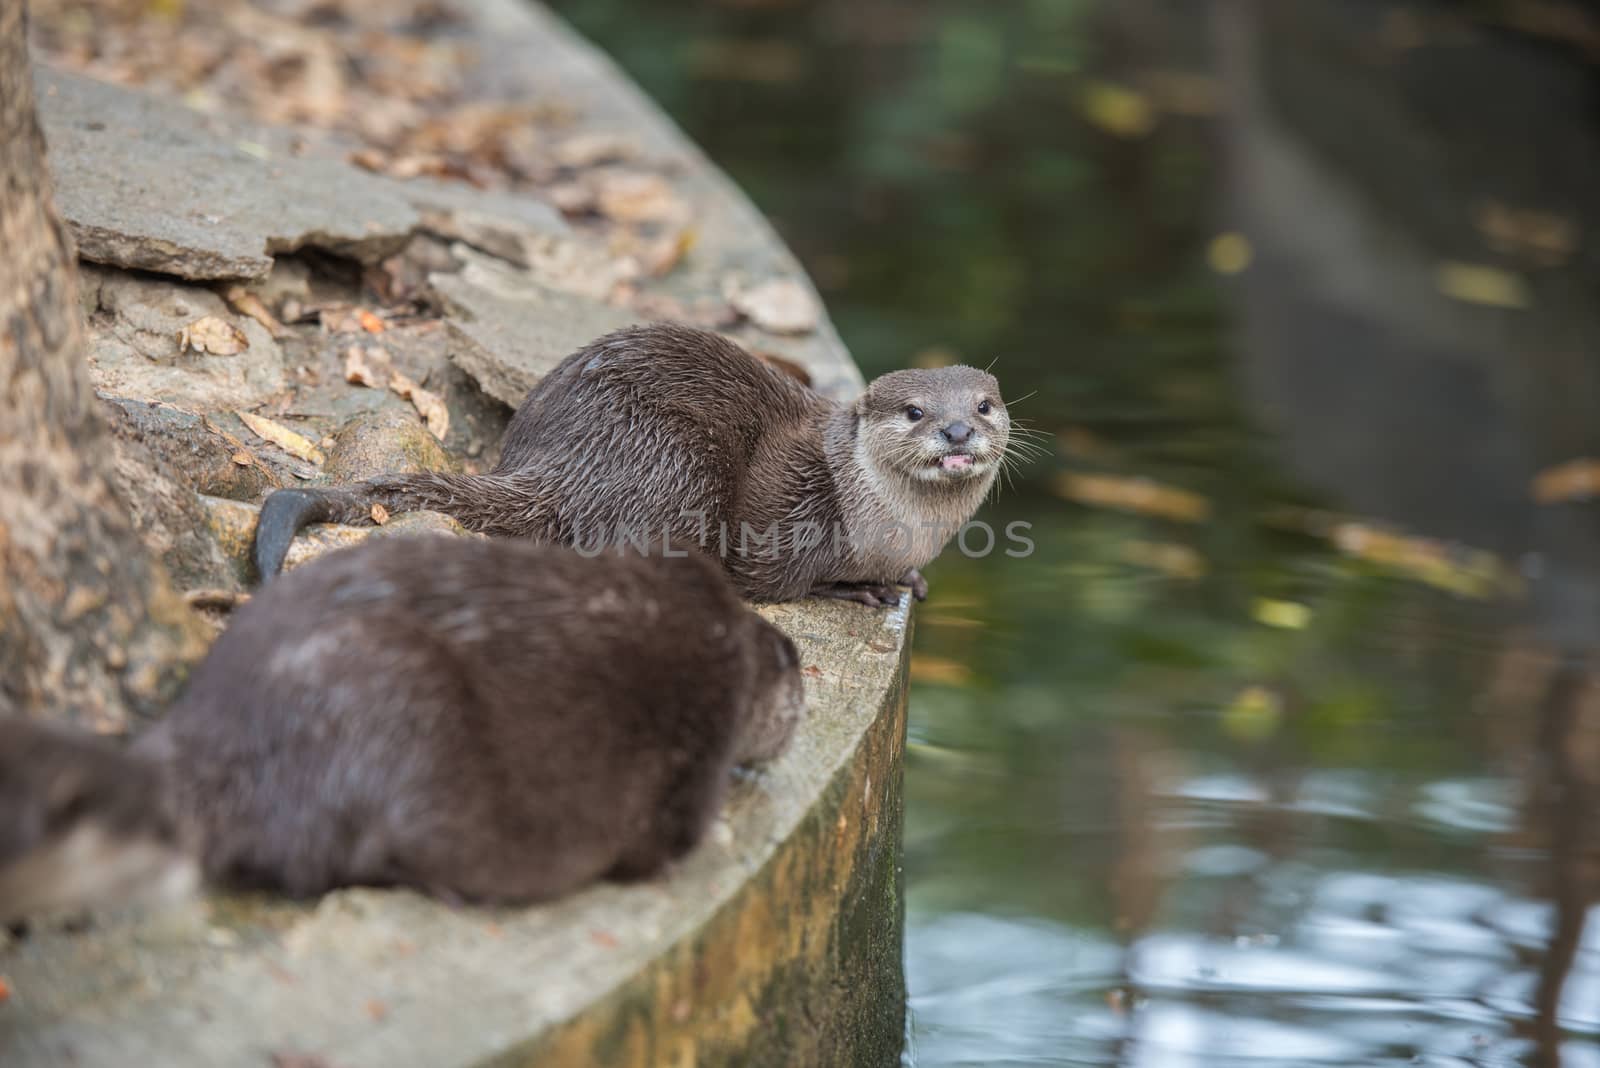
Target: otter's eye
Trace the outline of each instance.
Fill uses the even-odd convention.
[[[990,401],[985,399],[978,404],[977,409],[978,413],[984,415],[990,414],[992,407]]]
[[[913,422],[921,420],[924,416],[924,411],[915,405],[906,407],[905,412],[908,419]]]

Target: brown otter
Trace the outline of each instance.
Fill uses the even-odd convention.
[[[395,537],[331,555],[285,576],[239,610],[168,715],[126,750],[13,718],[0,722],[0,917],[15,916],[72,888],[76,899],[103,874],[107,890],[119,889],[154,856],[194,857],[209,882],[312,895],[347,884],[408,885],[455,900],[514,902],[550,898],[597,878],[645,878],[694,846],[718,810],[734,765],[771,759],[785,747],[802,711],[802,682],[794,643],[740,602],[718,565],[701,555],[585,559],[570,549],[525,542]]]
[[[500,462],[489,475],[412,474],[381,477],[348,488],[278,490],[265,501],[255,537],[254,558],[263,579],[278,573],[293,535],[309,521],[370,522],[371,508],[442,510],[475,531],[597,549],[608,543],[697,543],[721,559],[742,595],[758,601],[793,600],[809,594],[893,604],[897,580],[927,595],[918,569],[931,561],[986,497],[1005,455],[1011,423],[994,377],[970,367],[899,371],[877,378],[853,404],[841,405],[813,392],[717,334],[679,325],[660,324],[612,332],[568,357],[529,393],[507,429]]]

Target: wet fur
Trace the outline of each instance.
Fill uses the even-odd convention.
[[[255,560],[263,578],[277,573],[296,530],[310,522],[369,523],[373,503],[392,511],[439,510],[482,533],[588,547],[625,540],[624,529],[650,539],[701,544],[721,560],[743,596],[762,601],[792,600],[837,584],[891,584],[932,559],[986,497],[1005,451],[1010,424],[993,377],[969,367],[894,372],[879,379],[851,406],[829,401],[714,333],[671,324],[613,332],[567,358],[530,392],[506,431],[501,461],[490,475],[417,474],[382,477],[349,488],[281,490],[266,500],[255,538]],[[931,464],[947,447],[937,440],[937,426],[958,417],[976,426],[980,460],[970,478],[942,478]],[[833,530],[886,532],[894,522],[937,527],[909,544],[852,546],[831,536]],[[739,541],[743,523],[759,535],[778,522],[787,542],[772,548]],[[796,544],[791,536],[803,524],[825,532],[819,545]],[[903,414],[913,403],[931,417],[913,424]],[[994,405],[988,418],[974,411],[982,397]]]
[[[409,885],[451,900],[517,902],[551,898],[598,878],[646,878],[693,847],[719,809],[734,763],[770,759],[786,746],[803,708],[798,658],[790,639],[742,605],[715,564],[698,555],[667,559],[609,555],[591,561],[560,547],[448,538],[397,538],[330,555],[286,576],[238,611],[169,714],[126,754],[18,721],[0,721],[0,861],[13,860],[93,816],[133,834],[175,834],[214,884],[271,888],[304,897],[349,884]],[[41,744],[55,754],[59,772],[39,773]],[[62,807],[56,794],[81,798]]]

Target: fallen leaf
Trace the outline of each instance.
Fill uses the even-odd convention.
[[[383,348],[352,345],[346,349],[344,356],[344,376],[347,382],[380,389],[387,386],[393,373],[390,356]]]
[[[627,223],[686,223],[691,215],[687,203],[680,198],[666,180],[659,175],[626,171],[607,171],[595,175],[592,180],[596,209],[615,221]]]
[[[274,1052],[270,1054],[270,1060],[273,1068],[333,1068],[322,1055],[306,1053]]]
[[[1529,296],[1525,284],[1520,276],[1491,266],[1446,261],[1439,264],[1436,273],[1436,285],[1440,292],[1447,296],[1460,301],[1494,307],[1517,309],[1524,308],[1529,304]]]
[[[386,1018],[388,1014],[388,1009],[386,1004],[382,1000],[373,999],[366,1002],[364,1007],[367,1015],[375,1022],[380,1022]]]
[[[746,316],[757,326],[772,333],[785,334],[804,334],[816,329],[820,316],[820,310],[814,297],[797,281],[786,279],[768,281],[749,290],[735,289],[728,298],[733,307]]]
[[[1534,500],[1541,505],[1586,500],[1600,495],[1600,459],[1588,458],[1578,458],[1544,470],[1537,474],[1531,485]]]
[[[374,334],[382,333],[385,329],[385,324],[376,314],[367,309],[361,308],[356,311],[357,318],[361,326],[366,332]]]
[[[639,259],[645,274],[650,277],[660,277],[670,272],[694,246],[697,236],[693,229],[686,228],[648,244],[640,250]]]
[[[183,596],[186,603],[195,607],[229,609],[248,602],[250,598],[249,593],[220,589],[205,588],[186,591]]]
[[[224,292],[224,298],[235,311],[253,318],[265,328],[274,339],[280,339],[288,335],[288,331],[268,310],[256,294],[242,286],[234,285],[228,287]]]
[[[222,356],[235,355],[248,347],[248,339],[237,327],[215,316],[206,316],[194,321],[182,329],[179,334],[180,352],[194,351]]]
[[[552,154],[556,162],[563,167],[576,170],[588,168],[602,164],[628,161],[636,158],[637,152],[631,144],[615,134],[598,132],[587,132],[566,138],[555,147]]]
[[[597,929],[590,932],[591,939],[598,945],[607,949],[612,949],[617,948],[620,944],[619,940],[614,935],[607,931]]]
[[[231,459],[233,463],[243,467],[248,467],[253,465],[256,461],[254,456],[248,452],[241,450],[232,454]]]
[[[751,350],[753,355],[803,384],[808,386],[812,384],[812,378],[809,371],[802,365],[797,362],[777,354],[762,350]]]
[[[389,382],[390,391],[410,400],[423,419],[430,432],[441,441],[447,436],[449,425],[449,411],[441,397],[423,388],[400,372],[394,371]]]
[[[235,414],[253,433],[298,458],[319,466],[325,462],[325,456],[318,447],[305,437],[282,425],[266,418],[243,410],[236,410]]]
[[[385,524],[389,519],[390,515],[387,509],[379,503],[375,503],[371,506],[370,515],[375,524],[381,526]]]

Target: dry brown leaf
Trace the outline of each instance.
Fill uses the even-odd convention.
[[[768,281],[750,289],[737,289],[729,294],[729,300],[733,307],[762,329],[779,334],[803,334],[816,330],[821,312],[814,297],[797,281],[786,279]]]
[[[691,228],[686,228],[644,245],[639,251],[639,259],[646,276],[659,277],[668,273],[679,264],[696,242],[698,234]]]
[[[447,436],[449,425],[449,411],[441,397],[425,389],[397,370],[390,379],[389,388],[397,394],[410,400],[421,416],[430,432],[441,441]]]
[[[385,329],[385,325],[382,319],[368,309],[363,308],[356,311],[357,318],[361,326],[366,332],[374,334],[382,333]]]
[[[238,313],[250,316],[262,325],[274,339],[281,339],[289,333],[264,305],[256,294],[241,286],[233,285],[224,290],[224,299]]]
[[[380,389],[386,387],[393,372],[389,354],[383,348],[352,345],[346,349],[344,356],[344,377],[347,382]]]
[[[222,356],[235,355],[248,347],[248,340],[239,328],[215,316],[205,316],[184,327],[179,334],[180,352],[194,351]]]
[[[254,457],[247,451],[241,450],[233,453],[231,457],[232,462],[239,466],[246,467],[252,466],[256,462]]]
[[[1531,485],[1534,500],[1541,504],[1552,504],[1584,500],[1600,496],[1600,459],[1588,458],[1578,458],[1544,470],[1537,474]]]
[[[325,456],[317,446],[300,434],[282,425],[264,417],[242,410],[236,410],[235,414],[253,433],[298,458],[319,466],[325,462]]]
[[[592,179],[596,205],[601,213],[618,222],[684,224],[689,220],[690,212],[687,203],[679,197],[668,182],[659,175],[624,171],[611,171],[598,174]]]
[[[384,506],[378,503],[374,503],[371,507],[370,512],[370,516],[375,524],[381,526],[387,523],[391,515]]]
[[[618,135],[600,132],[587,132],[568,137],[554,148],[553,157],[560,166],[572,169],[583,169],[607,163],[630,161],[638,156],[637,149]]]

